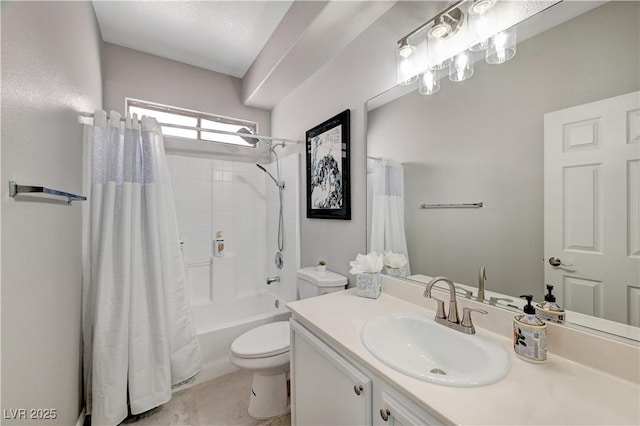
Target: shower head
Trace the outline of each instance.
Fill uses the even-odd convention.
[[[262,165],[258,164],[256,164],[256,166],[268,175],[274,182],[279,188],[284,188],[284,182],[280,182],[276,179],[273,176],[270,172],[265,169]]]
[[[253,146],[255,146],[259,141],[260,143],[261,139],[250,137],[239,136],[244,140],[244,141]],[[245,127],[241,127],[237,132],[237,133],[241,133],[249,135],[252,135],[251,131]]]

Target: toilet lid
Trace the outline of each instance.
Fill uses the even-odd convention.
[[[288,321],[281,321],[263,325],[253,329],[239,336],[231,345],[231,351],[235,356],[243,358],[259,358],[278,355],[290,350],[290,327]]]

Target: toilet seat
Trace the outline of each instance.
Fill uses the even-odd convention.
[[[231,352],[234,357],[249,359],[272,357],[289,352],[290,348],[290,327],[288,321],[280,321],[263,325],[253,329],[239,336],[231,345]]]

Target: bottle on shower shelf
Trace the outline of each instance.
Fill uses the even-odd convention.
[[[220,257],[224,256],[224,242],[223,231],[220,231],[216,232],[216,237],[214,241],[214,254],[216,257]]]

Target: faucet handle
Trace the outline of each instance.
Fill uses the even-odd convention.
[[[437,307],[436,318],[446,319],[444,318],[446,318],[444,301],[431,296],[426,297],[435,300],[437,303]]]
[[[498,301],[513,302],[513,300],[508,298],[496,297],[491,296],[489,301],[490,305],[496,305]]]
[[[435,300],[437,303],[437,307],[436,318],[438,318],[445,319],[446,317],[444,305],[444,301],[436,298],[431,295],[431,292],[429,288],[426,288],[424,292],[423,297]]]
[[[468,333],[470,334],[474,334],[475,332],[475,328],[472,321],[471,316],[471,312],[476,312],[484,314],[488,314],[488,312],[484,310],[478,309],[469,308],[465,307],[464,309],[463,307],[463,319],[461,323],[461,325],[469,330]]]
[[[455,287],[456,291],[462,293],[463,296],[468,297],[473,296],[473,292],[464,288],[457,286]]]

